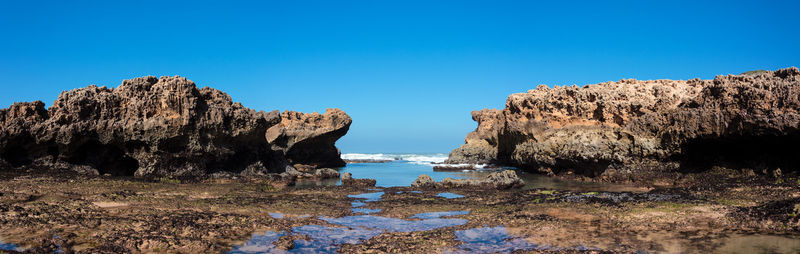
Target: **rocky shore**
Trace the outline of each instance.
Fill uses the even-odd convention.
[[[89,176],[70,173],[0,171],[0,242],[8,244],[1,252],[50,253],[224,253],[250,242],[263,249],[295,249],[311,240],[317,248],[336,248],[338,253],[419,253],[466,252],[464,248],[472,248],[472,252],[513,251],[517,253],[631,253],[652,252],[687,253],[722,253],[734,251],[749,253],[796,253],[800,248],[800,179],[795,178],[778,183],[767,176],[734,177],[731,171],[718,168],[700,173],[691,173],[679,187],[653,189],[645,192],[580,191],[536,188],[499,190],[458,185],[447,186],[378,188],[365,185],[289,188],[282,183],[260,178],[186,180],[148,179],[118,176]],[[410,226],[438,222],[455,222],[441,227],[377,232],[358,240],[335,243],[312,240],[321,237],[346,237],[359,232],[357,226],[346,227],[338,224],[348,220],[372,227]],[[275,241],[261,240],[266,232],[292,232],[304,227],[326,230],[289,233]],[[425,216],[449,216],[424,222]],[[475,239],[463,237],[465,232],[475,233]]]
[[[179,77],[147,77],[128,80],[115,89],[92,86],[62,93],[49,109],[41,102],[17,103],[0,111],[0,253],[236,253],[324,251],[342,253],[640,253],[645,252],[700,253],[752,252],[793,253],[800,251],[800,184],[791,149],[779,150],[793,143],[796,137],[800,71],[793,68],[766,73],[719,77],[711,81],[620,81],[584,87],[543,88],[511,96],[505,109],[472,112],[479,127],[467,136],[466,144],[452,153],[447,163],[505,165],[562,176],[578,176],[615,181],[636,181],[648,186],[619,189],[608,183],[592,183],[592,189],[577,181],[547,187],[526,185],[515,170],[496,170],[481,178],[436,180],[423,174],[407,187],[376,187],[377,181],[328,168],[344,165],[334,142],[347,132],[352,119],[339,109],[328,109],[325,114],[249,110],[222,92],[209,88],[196,89],[195,83]],[[341,185],[292,185],[298,179],[320,179],[341,177]],[[658,179],[668,179],[670,184],[659,184]]]
[[[16,103],[5,109],[0,109],[0,170],[28,170],[35,169],[70,170],[93,175],[104,175],[148,177],[201,177],[214,174],[259,175],[283,173],[297,168],[308,171],[319,168],[344,166],[334,142],[347,133],[352,119],[340,109],[328,109],[325,114],[252,110],[232,101],[231,97],[225,93],[208,87],[198,89],[194,82],[182,77],[154,77],[150,76],[126,80],[116,88],[90,86],[61,93],[48,109],[41,101]]]
[[[646,184],[670,184],[687,172],[703,171],[718,166],[734,169],[746,174],[760,174],[778,176],[797,173],[800,166],[800,157],[795,156],[792,148],[800,139],[800,71],[794,67],[775,71],[755,72],[738,75],[718,76],[712,80],[623,80],[583,86],[557,86],[552,88],[542,85],[525,93],[513,94],[508,97],[505,109],[486,109],[472,112],[472,117],[478,124],[477,129],[466,136],[464,145],[452,151],[446,163],[495,164],[514,166],[531,171],[554,175],[583,177],[592,180],[648,182]]]

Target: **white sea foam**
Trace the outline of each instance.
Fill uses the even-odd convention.
[[[440,154],[420,155],[413,154],[409,155],[403,155],[399,157],[403,160],[409,161],[412,163],[419,164],[443,163],[448,157],[446,154]]]
[[[482,170],[516,169],[513,167],[502,167],[498,168],[488,164],[448,164],[442,163],[448,158],[448,154],[442,153],[422,153],[418,154],[408,153],[343,153],[340,158],[347,160],[381,160],[400,161],[413,164],[434,166],[451,167],[467,167],[471,166],[475,169]]]
[[[345,154],[341,154],[341,158],[347,160],[394,160],[394,157],[388,156],[384,154],[380,153],[373,154],[351,153],[343,153]]]
[[[350,160],[395,160],[408,161],[409,163],[420,164],[424,164],[441,163],[445,161],[448,157],[448,155],[443,153],[427,154],[405,154],[383,153],[366,154],[364,153],[345,153],[341,155],[341,159]]]

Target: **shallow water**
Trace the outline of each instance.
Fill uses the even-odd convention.
[[[337,226],[308,225],[293,228],[291,232],[269,232],[263,235],[256,235],[246,243],[236,247],[232,253],[249,253],[242,250],[261,248],[260,252],[281,253],[335,253],[339,246],[344,243],[357,244],[376,236],[384,232],[416,232],[463,225],[467,224],[468,220],[448,217],[469,214],[469,211],[451,211],[429,212],[416,214],[406,219],[370,215],[382,210],[367,208],[368,203],[381,200],[385,193],[379,187],[372,192],[350,195],[353,215],[336,218],[317,217],[321,220]],[[439,182],[446,177],[461,179],[483,179],[494,170],[476,170],[457,172],[433,172],[433,164],[423,160],[400,160],[384,163],[366,163],[350,164],[338,170],[348,172],[357,178],[374,178],[378,187],[408,186],[421,174],[427,174]],[[492,252],[509,253],[519,250],[566,250],[560,248],[538,245],[523,238],[510,235],[502,225],[494,227],[483,227],[453,231],[457,241],[464,242],[455,248],[443,249],[444,252],[459,253],[485,253]],[[542,188],[585,193],[571,197],[576,202],[589,198],[604,198],[620,201],[631,201],[642,198],[639,193],[626,192],[644,192],[645,190],[621,184],[588,183],[560,180],[537,174],[530,174],[518,171],[518,175],[526,182],[525,189]],[[734,235],[716,241],[718,248],[714,253],[800,253],[800,240],[780,236],[758,235]],[[294,241],[294,249],[286,251],[278,249],[272,244],[282,236],[288,234],[302,235],[306,238]],[[451,199],[465,197],[457,193],[441,192],[435,196]],[[314,185],[339,185],[338,178]],[[663,194],[653,194],[645,199],[662,199]],[[567,248],[573,250],[588,250],[583,246]],[[412,193],[423,193],[419,191],[405,191]]]
[[[467,221],[463,219],[443,219],[440,217],[468,214],[468,211],[449,211],[445,212],[437,212],[417,214],[411,217],[423,220],[407,220],[369,215],[359,215],[337,218],[319,217],[319,219],[330,223],[345,226],[352,228],[356,227],[378,229],[397,232],[425,231],[439,228],[466,224]],[[379,209],[358,208],[367,204],[365,202],[374,202],[380,200],[385,192],[374,192],[372,193],[364,193],[347,196],[353,198],[363,199],[363,202],[358,201],[351,202],[352,208],[353,213],[363,213],[368,214],[382,211]]]
[[[420,174],[431,176],[436,181],[440,181],[447,177],[458,179],[485,179],[487,175],[498,170],[496,169],[469,170],[452,172],[441,172],[433,171],[433,167],[447,158],[447,154],[358,154],[357,158],[380,158],[387,159],[402,158],[408,160],[398,160],[382,163],[351,163],[344,167],[338,169],[340,173],[352,173],[354,178],[371,178],[376,180],[376,187],[387,187],[410,186]],[[584,192],[595,191],[603,191],[618,192],[629,191],[636,192],[645,190],[628,185],[601,183],[589,183],[559,180],[554,178],[538,174],[532,174],[521,171],[516,172],[525,182],[524,189],[541,188]],[[321,181],[301,181],[297,182],[297,187],[316,186],[332,186],[341,184],[340,179],[329,179]]]
[[[268,231],[262,234],[255,234],[247,241],[241,245],[234,246],[234,249],[228,252],[230,254],[259,253],[279,253],[286,252],[276,247],[273,243],[286,234],[282,232],[276,232]]]
[[[509,253],[516,250],[542,249],[538,245],[531,243],[524,239],[512,237],[506,230],[505,227],[499,226],[497,227],[486,227],[455,231],[456,240],[464,242],[464,244],[459,245],[457,251],[452,251],[456,253]]]
[[[377,209],[359,208],[352,208],[353,213],[362,213],[367,214],[380,212],[383,209]]]
[[[294,247],[290,252],[303,253],[335,253],[338,245],[345,244],[356,244],[360,243],[364,240],[374,237],[382,233],[380,230],[375,230],[360,228],[342,228],[314,225],[307,225],[293,228],[293,233],[296,234],[308,236],[311,240],[300,239],[294,241]]]
[[[303,239],[294,240],[294,248],[287,251],[277,248],[273,243],[286,234],[282,232],[267,232],[263,234],[256,234],[244,244],[236,246],[228,253],[335,253],[340,244],[357,244],[385,232],[405,232],[426,231],[446,227],[457,226],[466,224],[468,220],[453,218],[441,218],[444,217],[469,214],[469,211],[445,211],[414,214],[410,220],[369,215],[360,215],[331,218],[320,216],[319,219],[335,225],[345,226],[346,228],[333,227],[317,225],[308,225],[292,228],[292,234],[307,236],[309,240]],[[369,202],[374,202],[381,199],[385,192],[371,192],[352,195],[347,197],[360,199],[351,203],[353,212],[366,214],[380,212],[381,209],[358,208]],[[269,213],[272,218],[284,218],[281,213]]]
[[[465,197],[465,196],[458,194],[446,192],[441,192],[443,193],[439,193],[435,196],[440,197],[441,197],[449,199],[461,198]]]
[[[0,241],[0,250],[17,251],[21,252],[25,250],[16,244],[6,243],[1,240]]]
[[[365,193],[353,195],[348,195],[348,197],[352,198],[363,199],[364,202],[372,202],[380,200],[381,198],[384,194],[384,192],[374,192],[372,193]]]
[[[369,215],[356,215],[337,218],[320,217],[320,219],[329,223],[354,228],[361,227],[378,229],[395,232],[402,232],[425,231],[446,227],[462,225],[467,223],[467,220],[463,219],[430,218],[421,220],[409,220]]]
[[[412,216],[411,218],[425,219],[438,218],[450,216],[463,215],[469,214],[469,211],[446,211],[444,212],[430,212],[417,214]]]
[[[411,217],[422,220],[408,220],[368,215],[349,216],[338,218],[319,217],[321,220],[338,225],[345,226],[345,228],[316,225],[308,225],[292,228],[292,234],[307,236],[308,240],[304,239],[294,240],[294,248],[288,251],[277,248],[273,243],[288,233],[268,231],[262,234],[256,234],[242,245],[237,245],[229,253],[235,254],[244,253],[335,253],[340,244],[357,244],[376,236],[386,231],[395,232],[402,232],[425,231],[446,227],[466,224],[467,220],[463,219],[448,219],[440,217],[468,214],[468,211],[449,211],[447,212],[438,212],[417,214]]]

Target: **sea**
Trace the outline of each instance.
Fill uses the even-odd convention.
[[[542,188],[577,191],[625,191],[638,190],[627,185],[588,183],[572,181],[565,181],[538,174],[530,173],[511,167],[487,167],[481,164],[475,166],[475,170],[445,171],[434,171],[434,166],[464,166],[468,164],[443,164],[448,157],[448,153],[344,153],[340,156],[345,160],[355,160],[388,161],[386,162],[362,163],[348,163],[345,167],[335,168],[341,173],[351,173],[354,178],[367,178],[376,179],[376,187],[396,187],[409,186],[416,180],[418,176],[424,174],[430,176],[436,181],[440,181],[448,177],[456,179],[484,179],[491,173],[501,170],[515,170],[518,176],[526,182],[524,189]],[[321,181],[301,181],[297,183],[297,187],[341,185],[340,179],[329,179]]]

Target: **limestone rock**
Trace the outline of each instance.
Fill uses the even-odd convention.
[[[524,181],[518,177],[515,171],[511,170],[502,170],[504,171],[496,172],[492,173],[487,177],[486,182],[490,183],[494,188],[499,189],[506,189],[524,186]]]
[[[344,186],[366,187],[371,187],[375,186],[377,180],[373,179],[367,179],[369,178],[359,179],[353,178],[351,173],[342,173],[340,179],[343,187]]]
[[[345,173],[341,174],[340,180],[343,182],[348,180],[352,180],[353,178],[352,179],[352,174],[350,173]]]
[[[431,177],[424,174],[422,174],[410,185],[413,187],[432,187],[435,185],[435,181]]]
[[[485,187],[482,182],[477,180],[471,179],[456,179],[448,177],[445,177],[441,182],[436,184],[437,187],[442,188],[451,188],[472,187]]]
[[[451,152],[445,163],[450,164],[484,164],[495,163],[497,156],[497,149],[498,135],[503,126],[503,115],[501,110],[493,109],[485,109],[478,111],[472,111],[472,119],[478,123],[478,128],[474,131],[468,134],[465,140],[465,144]]]
[[[774,71],[753,73],[746,75],[717,76],[714,80],[656,80],[642,81],[630,79],[583,86],[567,86],[550,88],[543,85],[526,93],[513,94],[508,97],[505,108],[501,110],[485,110],[473,112],[473,119],[478,122],[478,128],[467,135],[464,145],[451,153],[447,163],[466,163],[487,162],[515,166],[532,171],[542,168],[555,173],[573,172],[592,177],[601,176],[610,180],[619,179],[646,178],[652,174],[670,174],[686,170],[707,169],[714,165],[733,167],[759,167],[753,163],[766,163],[765,167],[797,170],[800,166],[800,157],[794,156],[782,147],[791,147],[800,140],[800,71],[795,67]]]
[[[327,109],[325,114],[313,113],[303,113],[291,111],[286,111],[280,114],[281,122],[269,128],[266,133],[266,139],[271,144],[273,149],[283,151],[292,164],[301,164],[295,167],[308,166],[312,168],[323,167],[342,167],[346,163],[341,159],[339,150],[334,145],[337,140],[347,133],[352,120],[345,112],[339,109]]]
[[[490,174],[484,179],[456,179],[448,177],[444,178],[441,182],[435,182],[433,179],[426,175],[420,175],[414,183],[412,183],[412,187],[420,187],[427,188],[431,187],[438,188],[488,188],[503,189],[516,188],[524,186],[524,181],[518,177],[515,171],[511,170],[503,170],[505,171],[494,172]]]
[[[315,177],[319,179],[325,179],[336,178],[340,177],[340,173],[337,171],[333,169],[329,168],[323,168],[321,169],[317,169],[314,174],[314,178]]]
[[[279,124],[283,118],[277,111],[267,112],[252,110],[232,101],[230,96],[221,91],[206,87],[198,89],[194,82],[178,76],[157,78],[150,76],[123,81],[117,88],[90,86],[62,92],[47,110],[41,101],[14,104],[6,109],[0,109],[0,158],[12,167],[36,167],[54,168],[67,167],[76,171],[94,174],[185,177],[205,175],[223,171],[251,175],[284,172],[291,164],[282,151],[266,140],[266,130]],[[312,135],[296,131],[281,131],[287,139],[298,140],[300,144],[293,144],[307,158],[314,158],[316,151],[329,160],[338,155],[332,141],[327,143],[316,140],[343,136],[347,128],[335,128],[339,122],[349,122],[349,117],[339,110],[328,110],[334,112],[322,117],[287,117],[295,121],[307,121],[313,126],[328,120],[333,128],[317,128]],[[304,126],[291,123],[280,126]],[[302,138],[291,137],[300,134]]]

